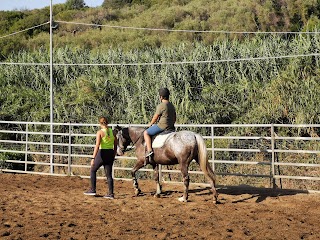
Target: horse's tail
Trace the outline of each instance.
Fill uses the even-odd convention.
[[[195,134],[198,148],[198,164],[199,164],[201,169],[209,180],[211,180],[213,185],[215,185],[215,176],[214,172],[209,164],[208,159],[207,149],[205,144],[204,140],[201,135],[197,134]]]

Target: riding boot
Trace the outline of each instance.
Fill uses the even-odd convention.
[[[153,153],[152,155],[148,157],[149,162],[150,164],[154,163],[153,157]]]
[[[151,163],[153,162],[153,158],[154,154],[152,149],[151,151],[146,151],[146,153],[145,157],[146,155],[144,164],[146,167],[147,163],[147,159],[148,160],[150,164]]]

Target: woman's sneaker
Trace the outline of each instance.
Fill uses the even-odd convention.
[[[85,195],[89,195],[94,196],[96,195],[96,191],[95,191],[91,189],[87,190],[89,191],[84,192]]]
[[[108,194],[104,196],[104,198],[109,199],[114,199],[114,195],[112,194]]]

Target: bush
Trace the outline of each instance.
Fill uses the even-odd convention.
[[[77,10],[84,8],[86,6],[84,0],[67,0],[67,2],[65,4],[67,8],[67,9],[72,10],[78,9]]]
[[[25,169],[25,164],[23,163],[7,163],[6,160],[18,160],[23,161],[25,160],[25,156],[24,154],[16,153],[0,153],[0,169],[8,169],[24,171]],[[34,167],[34,165],[30,165],[30,163],[27,167],[27,171],[33,171]],[[27,161],[32,161],[32,159],[29,155]]]

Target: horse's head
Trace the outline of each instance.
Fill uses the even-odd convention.
[[[116,127],[117,133],[117,135],[116,135],[118,143],[117,148],[117,154],[120,156],[124,155],[124,153],[128,145],[130,144],[131,140],[129,135],[128,128],[122,128],[119,126]]]

